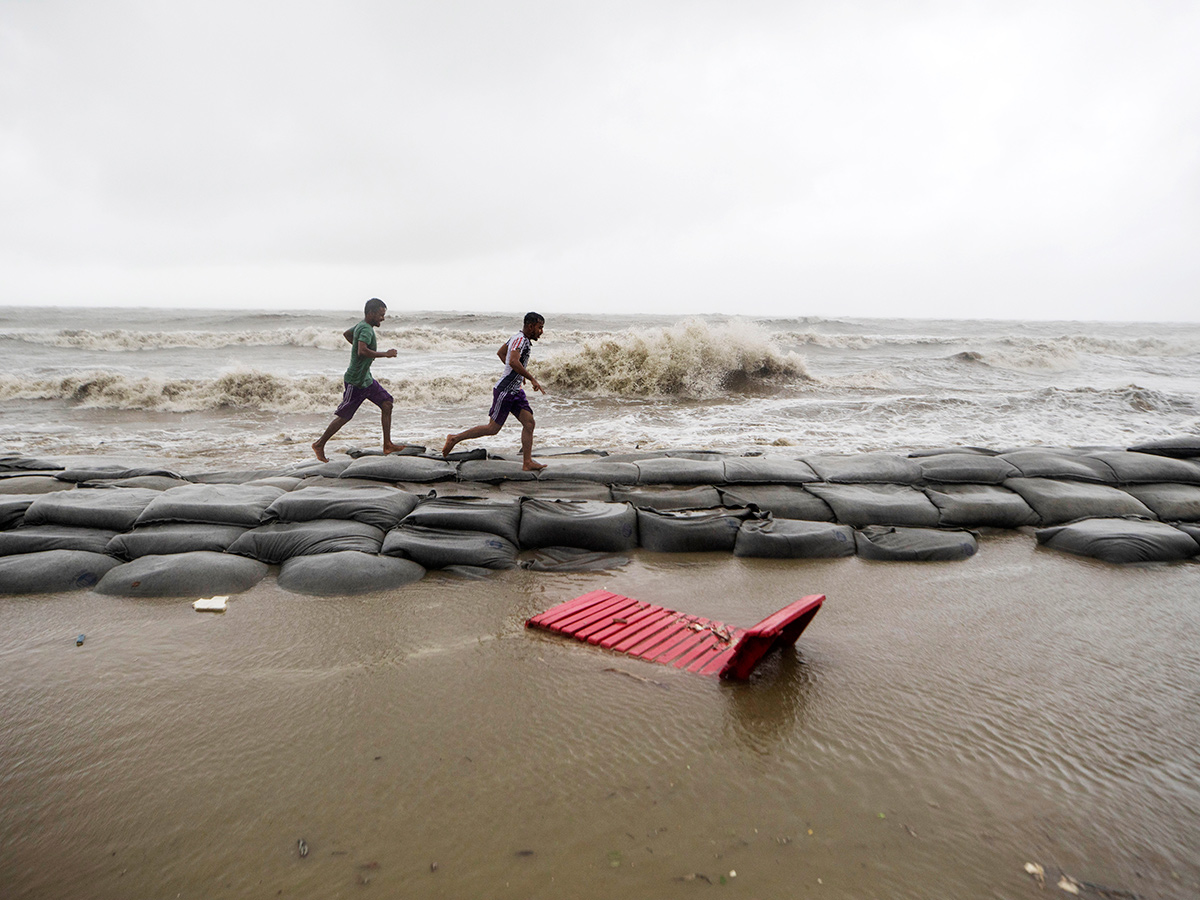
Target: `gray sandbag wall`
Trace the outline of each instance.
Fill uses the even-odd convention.
[[[857,557],[865,560],[942,561],[967,559],[977,551],[977,529],[1031,529],[1040,547],[1117,563],[1170,562],[1195,558],[1200,551],[1200,437],[1186,436],[1129,448],[948,448],[905,455],[884,453],[735,455],[699,450],[607,454],[596,450],[555,452],[547,469],[525,473],[517,462],[474,451],[445,460],[426,454],[383,455],[361,452],[323,464],[311,459],[284,469],[181,474],[151,467],[129,467],[102,460],[64,465],[52,460],[0,457],[0,594],[86,589],[136,596],[186,596],[243,591],[278,566],[278,583],[289,591],[318,596],[396,589],[436,569],[472,577],[517,565],[540,571],[601,571],[623,564],[634,549],[652,553],[711,552],[777,559]]]

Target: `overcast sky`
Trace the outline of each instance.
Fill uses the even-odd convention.
[[[377,294],[397,309],[712,312],[776,315],[1195,320],[1200,316],[1200,5],[1196,0],[1000,0],[996,2],[695,0],[435,0],[51,2],[0,0],[0,304],[338,308]]]

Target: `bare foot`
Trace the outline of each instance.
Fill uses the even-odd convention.
[[[530,460],[524,463],[523,468],[524,471],[537,471],[546,468],[546,465],[537,462],[533,460]]]
[[[327,463],[328,460],[324,452],[324,446],[319,440],[311,445],[316,457],[320,462]]]
[[[383,450],[384,455],[388,455],[394,453],[398,453],[406,449],[407,445],[405,444],[398,445],[390,443],[384,443]]]
[[[448,456],[457,442],[452,435],[448,435],[442,449],[442,455],[444,458]]]

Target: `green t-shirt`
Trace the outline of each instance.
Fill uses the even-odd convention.
[[[364,342],[371,351],[376,351],[376,338],[374,330],[370,324],[363,320],[354,326],[351,342],[351,362],[344,376],[344,382],[359,387],[369,387],[373,380],[370,370],[373,358],[359,356],[358,349],[359,340]]]

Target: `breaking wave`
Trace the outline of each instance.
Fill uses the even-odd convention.
[[[712,326],[696,319],[672,327],[646,330],[630,330],[585,341],[579,349],[553,355],[537,366],[537,371],[556,391],[584,396],[673,397],[684,399],[711,399],[730,392],[748,393],[787,383],[812,381],[801,355],[778,350],[770,333],[756,324],[741,321]]]
[[[58,400],[83,407],[175,412],[238,409],[288,413],[331,411],[341,397],[343,385],[340,377],[327,376],[283,377],[250,369],[227,372],[213,379],[161,379],[114,374],[109,372],[84,372],[56,378],[28,378],[0,377],[0,400]],[[415,379],[379,379],[396,398],[396,405],[445,403],[456,404],[474,401],[490,394],[491,377],[464,375]]]

